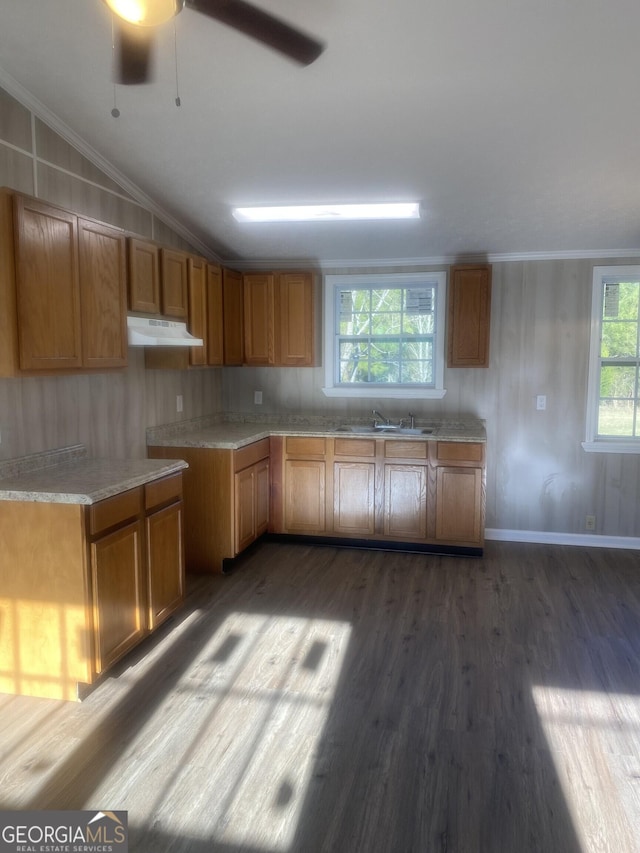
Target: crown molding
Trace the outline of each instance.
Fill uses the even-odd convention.
[[[303,259],[291,260],[287,259],[229,260],[221,260],[222,264],[243,271],[271,269],[286,269],[315,268],[324,272],[335,270],[363,268],[372,269],[441,267],[459,263],[474,263],[479,262],[495,264],[513,262],[566,260],[595,260],[602,261],[640,258],[640,247],[632,249],[562,250],[514,253],[486,253],[428,256],[417,258],[355,259]]]
[[[179,221],[163,209],[150,197],[82,138],[10,75],[0,67],[0,86],[34,115],[46,124],[128,194],[134,202],[139,204],[173,230],[208,259],[220,263],[220,259],[197,237],[193,234]]]

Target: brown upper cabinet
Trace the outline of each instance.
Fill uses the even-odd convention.
[[[207,285],[207,306],[208,364],[212,366],[227,365],[242,365],[244,356],[243,333],[243,288],[242,275],[238,272],[209,263]]]
[[[207,362],[210,366],[233,365],[242,365],[244,352],[243,341],[243,290],[242,275],[235,271],[223,268],[209,263],[207,283],[207,341],[208,349]]]
[[[128,240],[128,274],[129,296],[129,308],[133,311],[155,314],[160,314],[160,285],[159,248],[154,242],[131,236]]]
[[[189,255],[183,251],[162,247],[160,251],[161,293],[161,312],[163,316],[180,320],[186,321],[188,317],[188,263]]]
[[[244,275],[243,282],[244,312],[244,363],[251,365],[275,365],[275,312],[274,299],[275,277],[274,273],[250,273]]]
[[[127,363],[127,340],[126,317],[127,306],[126,285],[126,238],[122,232],[109,226],[79,217],[78,222],[81,318],[83,366],[91,368],[124,367]]]
[[[276,356],[278,364],[286,366],[311,366],[313,362],[313,310],[314,304],[313,275],[309,271],[300,273],[283,273],[278,276],[275,293],[276,301],[276,328],[278,332],[276,339]]]
[[[223,305],[223,273],[221,268],[214,264],[207,264],[206,293],[206,321],[207,343],[207,365],[212,366],[219,366],[224,364],[224,328]]]
[[[223,360],[225,365],[242,365],[244,360],[244,320],[243,297],[243,278],[241,273],[230,269],[222,268],[222,303],[223,325]]]
[[[207,354],[208,347],[207,330],[207,262],[202,257],[188,257],[188,331],[194,336],[204,341],[204,346],[189,347],[189,360],[191,365],[198,366],[204,366],[208,365]]]
[[[270,273],[249,273],[244,275],[244,363],[252,365],[298,366],[312,366],[313,360],[314,320],[313,316],[314,298],[314,278],[312,272]]]
[[[165,317],[183,321],[189,318],[189,278],[190,272],[189,263],[192,257],[184,251],[160,246],[150,240],[137,237],[129,237],[128,244],[129,304],[130,310],[149,314],[160,314]]]
[[[0,375],[13,376],[31,372],[81,371],[125,366],[127,362],[126,319],[126,239],[123,231],[76,215],[53,205],[3,189],[0,201]]]
[[[465,265],[451,266],[448,293],[448,344],[447,367],[488,367],[489,362],[490,315],[491,293],[491,264]]]

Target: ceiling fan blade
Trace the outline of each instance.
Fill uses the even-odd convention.
[[[310,65],[322,52],[325,48],[322,43],[294,28],[288,24],[243,0],[186,0],[187,7],[224,23],[250,37],[269,46],[302,65]]]
[[[119,20],[115,25],[114,40],[116,55],[116,76],[117,82],[127,85],[140,84],[149,82],[151,75],[151,63],[153,44],[153,28],[135,26]]]

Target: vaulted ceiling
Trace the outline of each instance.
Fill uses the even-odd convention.
[[[362,262],[447,258],[486,253],[490,256],[632,252],[640,248],[640,128],[638,50],[640,4],[635,0],[339,0],[254,0],[255,4],[326,42],[326,50],[314,64],[304,68],[229,28],[188,9],[157,31],[154,81],[144,86],[113,85],[111,14],[102,0],[0,0],[0,85],[28,95],[171,214],[220,259]],[[230,214],[235,205],[365,201],[419,200],[424,214],[419,222],[239,225]],[[180,106],[176,107],[176,47]],[[121,117],[111,117],[115,98]]]

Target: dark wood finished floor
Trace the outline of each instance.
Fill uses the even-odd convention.
[[[640,556],[637,552],[488,542],[484,558],[456,558],[264,543],[243,558],[230,576],[193,579],[187,607],[129,657],[80,704],[0,695],[0,808],[128,809],[132,851],[143,853],[432,853],[586,853],[591,850],[630,853],[640,850]]]

